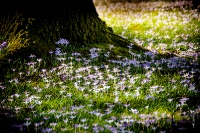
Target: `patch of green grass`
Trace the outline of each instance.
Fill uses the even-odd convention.
[[[191,9],[185,8],[178,8],[176,3],[155,2],[147,4],[143,3],[133,3],[129,5],[116,5],[114,10],[121,9],[116,13],[107,6],[106,12],[99,12],[100,16],[104,19],[108,25],[112,27],[116,33],[125,37],[134,42],[126,47],[114,46],[111,44],[91,44],[86,47],[77,48],[70,45],[62,44],[56,45],[57,49],[51,51],[47,57],[41,58],[30,54],[27,60],[21,59],[10,61],[10,66],[0,83],[0,108],[2,115],[5,115],[5,120],[11,120],[6,123],[8,129],[17,131],[21,129],[24,132],[118,132],[122,131],[131,132],[178,132],[184,130],[192,130],[193,123],[196,125],[194,129],[198,129],[199,113],[199,71],[199,65],[197,59],[189,55],[189,59],[182,57],[181,53],[196,53],[198,42],[198,38],[193,38],[198,36],[197,30],[199,30],[199,18],[195,17],[199,13]],[[147,52],[136,53],[132,46],[136,43],[151,50]],[[177,53],[177,56],[171,56],[167,58],[161,56],[159,52],[165,52],[167,51]],[[123,20],[116,19],[119,14]],[[171,3],[173,6],[168,9]],[[149,10],[154,6],[154,10]],[[189,4],[184,2],[181,4]],[[139,8],[143,6],[143,10]],[[131,7],[138,7],[136,9]],[[108,13],[109,17],[105,15]]]

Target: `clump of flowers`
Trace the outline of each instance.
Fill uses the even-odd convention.
[[[61,38],[56,42],[54,43],[58,45],[63,45],[68,46],[69,42],[67,39]]]
[[[56,55],[65,55],[65,53],[61,53],[61,50],[64,51],[68,49],[67,45],[68,46],[69,45],[69,41],[67,39],[61,38],[56,42],[54,43],[59,46],[58,47],[57,49],[56,47],[56,52],[55,50]]]

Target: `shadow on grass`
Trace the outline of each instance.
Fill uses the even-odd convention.
[[[1,110],[0,119],[0,132],[3,133],[35,133],[36,131],[33,127],[29,127],[29,131],[27,128],[23,128],[26,127],[22,124],[26,122],[24,121],[19,120],[14,117],[13,113],[12,113],[8,110],[2,110],[1,108],[0,112]]]

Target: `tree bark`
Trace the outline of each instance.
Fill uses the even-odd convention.
[[[198,8],[199,4],[200,6],[200,1],[198,0],[192,0],[193,7],[194,9]],[[199,10],[200,12],[200,9]]]
[[[94,5],[92,0],[58,0],[51,2],[50,0],[46,3],[42,3],[38,0],[26,1],[28,0],[18,0],[16,3],[16,0],[7,0],[7,4],[10,6],[3,6],[0,9],[0,15],[2,16],[9,13],[10,14],[17,12],[21,13],[25,20],[22,26],[19,27],[19,30],[27,28],[28,34],[31,41],[29,42],[35,42],[31,46],[31,52],[40,55],[45,55],[51,49],[55,48],[54,42],[60,38],[64,38],[69,40],[70,44],[76,46],[81,46],[89,44],[100,43],[110,43],[115,45],[119,45],[125,47],[130,43],[128,40],[124,39],[119,36],[114,34],[112,28],[108,27],[105,22],[100,19]],[[136,45],[134,49],[141,50],[142,48]],[[29,17],[34,19],[30,24]],[[28,51],[24,52],[25,53],[31,53]]]

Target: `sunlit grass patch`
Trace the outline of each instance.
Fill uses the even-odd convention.
[[[197,46],[199,45],[198,41],[198,37],[194,38],[193,36],[197,36],[199,33],[195,32],[200,30],[200,28],[198,23],[199,19],[199,14],[196,10],[191,11],[191,3],[187,1],[179,1],[175,2],[159,2],[137,3],[138,4],[132,3],[127,3],[123,4],[119,3],[115,4],[106,4],[97,6],[97,11],[99,11],[100,17],[105,20],[108,25],[112,27],[117,34],[125,36],[129,39],[133,41],[133,38],[142,39],[143,43],[139,44],[150,49],[156,49],[160,51],[160,52],[165,51],[170,51],[178,53],[182,51],[197,51]],[[178,45],[183,42],[185,42],[184,46]],[[164,49],[162,44],[165,44]],[[192,37],[194,39],[188,39]]]

